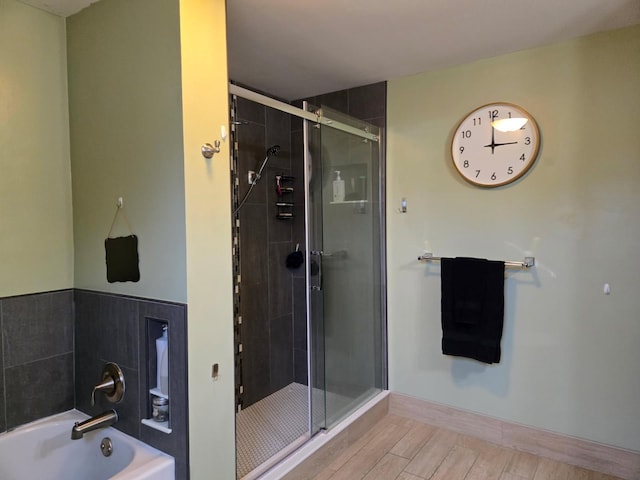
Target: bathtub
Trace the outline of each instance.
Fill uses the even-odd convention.
[[[74,409],[64,413],[45,418],[0,435],[0,480],[21,480],[25,479],[44,480],[104,480],[108,479],[127,480],[175,480],[174,458],[112,428],[102,429],[86,433],[82,439],[71,440],[71,429],[76,421],[83,421],[89,417]],[[100,445],[104,437],[110,437],[113,447],[113,453],[108,457],[103,456]]]

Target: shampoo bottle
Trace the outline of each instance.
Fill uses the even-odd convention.
[[[169,395],[168,380],[168,362],[169,352],[167,347],[163,353],[161,361],[160,372],[160,390],[162,394]]]
[[[163,324],[163,334],[156,339],[156,343],[157,363],[156,362],[157,369],[156,388],[162,392],[165,393],[162,388],[162,368],[164,360],[167,356],[168,347],[168,333],[167,335],[168,326]]]
[[[340,175],[341,171],[335,171],[336,175],[336,178],[333,182],[333,202],[343,202],[345,198],[345,187],[344,180],[341,179]]]

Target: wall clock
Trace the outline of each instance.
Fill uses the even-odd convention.
[[[483,187],[496,187],[508,184],[523,176],[533,165],[538,155],[540,139],[539,130],[534,118],[525,109],[513,104],[501,102],[488,104],[475,109],[462,120],[456,129],[452,141],[452,158],[455,168],[465,180],[475,185]]]

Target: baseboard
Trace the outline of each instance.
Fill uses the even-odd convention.
[[[410,418],[414,420],[451,430],[485,440],[498,445],[533,454],[618,477],[625,480],[640,480],[640,453],[529,427],[434,403],[396,393],[390,393],[389,413]]]

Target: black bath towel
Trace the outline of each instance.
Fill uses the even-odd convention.
[[[442,354],[466,357],[490,364],[499,362],[501,354],[500,345],[503,327],[504,309],[504,262],[481,259],[460,258],[441,258],[441,280],[442,294],[441,305],[443,337],[442,342]]]

